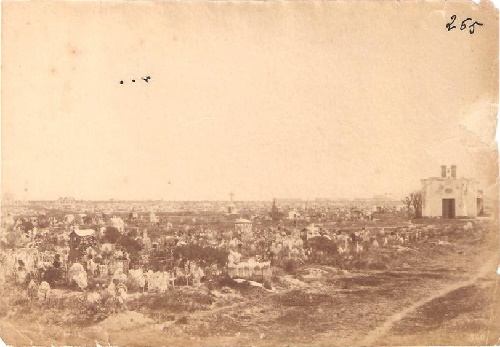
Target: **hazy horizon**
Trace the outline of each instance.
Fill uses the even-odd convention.
[[[117,199],[113,198],[105,199],[82,199],[70,197],[62,197],[57,199],[23,200],[3,197],[4,200],[10,200],[28,202],[56,202],[60,199],[70,198],[77,202],[101,202],[105,203],[112,202],[166,202],[164,203],[173,202],[230,202],[230,198],[218,200],[203,199],[197,200],[182,200],[154,199]],[[271,203],[275,199],[278,203],[283,202],[310,202],[333,201],[345,201],[368,200],[391,201],[399,201],[399,198],[387,198],[384,200],[378,197],[366,197],[362,198],[312,198],[308,200],[306,199],[292,198],[273,198],[265,200],[244,200],[234,199],[234,203],[249,202],[267,202]]]

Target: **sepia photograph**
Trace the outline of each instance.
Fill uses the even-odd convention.
[[[497,8],[489,1],[226,1],[7,1],[2,1],[0,311],[0,339],[7,346],[416,346],[442,345],[489,346],[500,345],[499,170],[497,142],[499,25]]]

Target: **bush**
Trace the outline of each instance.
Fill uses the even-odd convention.
[[[218,287],[228,287],[232,288],[237,286],[239,284],[236,282],[231,278],[227,276],[220,278],[217,280]]]
[[[120,238],[121,234],[117,228],[115,227],[106,227],[106,230],[103,239],[103,243],[110,243],[114,244]]]
[[[263,286],[265,289],[272,290],[273,288],[271,281],[267,279],[266,278],[263,282]]]
[[[312,248],[314,252],[323,252],[329,255],[335,255],[338,253],[338,249],[337,244],[333,241],[327,238],[322,236],[317,236],[319,237],[314,237],[308,240],[308,245]]]
[[[63,270],[54,268],[55,267],[51,266],[42,274],[42,279],[50,284],[51,288],[54,288],[58,282],[59,282],[64,279],[63,276]]]
[[[116,245],[121,245],[127,252],[132,253],[136,253],[142,250],[142,246],[138,241],[131,237],[126,235],[121,235],[116,241]]]
[[[295,274],[299,268],[301,264],[299,260],[295,259],[286,259],[282,261],[281,266],[286,273],[291,274]]]
[[[228,256],[229,252],[224,250],[218,249],[211,247],[204,247],[199,245],[193,244],[184,245],[175,247],[173,251],[173,255],[175,259],[186,259],[195,261],[199,262],[203,262],[207,264],[213,264],[215,263],[222,267],[227,263]]]
[[[111,315],[115,310],[115,308],[111,302],[104,300],[94,303],[88,301],[84,295],[77,298],[67,298],[62,304],[64,304],[64,308],[70,310],[70,322],[77,325],[84,326],[92,325],[105,319]]]
[[[162,271],[166,269],[164,268],[170,268],[170,265],[172,261],[171,253],[169,251],[165,250],[155,250],[150,254],[149,261],[149,266],[151,270],[156,271]]]

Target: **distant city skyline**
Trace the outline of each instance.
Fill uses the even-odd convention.
[[[62,197],[55,199],[39,199],[25,200],[7,192],[2,197],[3,200],[12,201],[17,201],[21,202],[24,201],[28,202],[32,201],[63,202],[68,202],[72,201],[79,202],[125,202],[185,202],[231,202],[230,198],[224,199],[209,199],[189,200],[149,199],[117,199],[113,198],[105,199],[81,199],[77,197]],[[269,199],[257,200],[236,199],[232,200],[236,203],[258,201],[271,203],[275,200],[279,203],[302,202],[342,201],[369,200],[378,200],[397,201],[401,198],[390,195],[378,195],[373,197],[355,198],[340,197],[334,198],[325,198],[319,197],[307,199],[297,198],[287,198],[273,197]]]
[[[486,192],[497,196],[497,163],[494,139],[495,123],[493,100],[497,100],[498,88],[490,67],[498,64],[476,64],[484,58],[497,56],[490,45],[483,45],[478,37],[470,37],[464,49],[463,37],[446,32],[438,10],[417,35],[408,36],[402,31],[394,31],[377,18],[367,25],[338,8],[332,12],[327,27],[316,27],[314,10],[305,17],[297,4],[284,11],[278,6],[264,13],[245,10],[245,16],[238,14],[238,5],[221,7],[202,20],[194,20],[187,9],[168,4],[179,20],[167,25],[155,7],[143,4],[148,20],[131,12],[126,21],[111,18],[106,24],[107,35],[100,35],[99,6],[76,16],[64,6],[47,12],[43,27],[11,23],[4,27],[4,37],[16,37],[2,70],[3,80],[2,135],[2,189],[28,200],[54,200],[65,195],[87,200],[127,199],[202,200],[226,200],[232,190],[240,200],[269,200],[273,197],[310,199],[319,198],[360,198],[389,193],[398,197],[420,188],[420,179],[439,175],[441,164],[458,165],[458,175],[477,179]],[[410,7],[400,10],[393,27],[404,26],[414,15]],[[37,6],[31,6],[22,13],[26,20],[36,17]],[[223,20],[230,31],[213,24]],[[373,4],[391,10],[392,3]],[[441,46],[448,46],[445,58]],[[494,30],[485,25],[481,31]],[[249,25],[256,20],[263,25]]]

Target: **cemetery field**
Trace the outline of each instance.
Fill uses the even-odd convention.
[[[274,345],[492,345],[499,343],[500,334],[499,297],[499,276],[495,274],[498,266],[498,228],[488,221],[480,221],[481,227],[466,231],[458,228],[453,233],[428,241],[371,252],[370,257],[382,259],[386,266],[376,269],[365,268],[345,270],[327,265],[305,265],[286,272],[280,268],[273,272],[272,290],[247,281],[240,283],[230,279],[209,288],[204,284],[199,287],[178,287],[165,293],[132,293],[125,306],[116,309],[92,306],[82,299],[82,293],[54,289],[49,302],[34,302],[13,290],[3,291],[1,314],[1,336],[7,345],[132,345],[234,346],[239,345],[269,346]],[[462,227],[464,221],[446,221]]]

